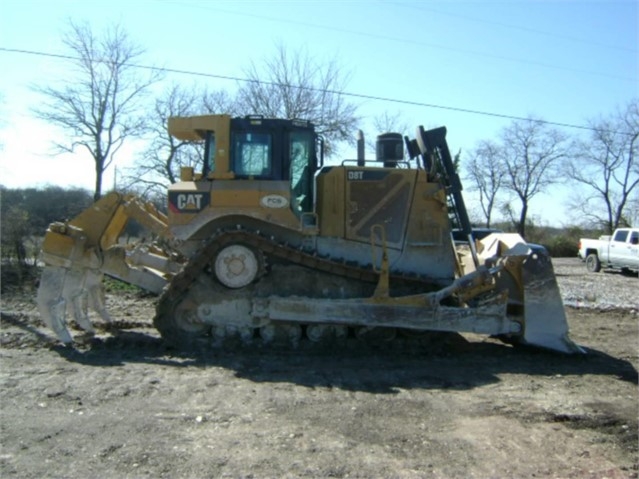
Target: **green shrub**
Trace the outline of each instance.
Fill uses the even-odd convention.
[[[571,236],[565,235],[559,235],[552,238],[546,246],[549,252],[552,257],[576,257],[578,252],[578,240]]]
[[[103,282],[105,291],[110,293],[123,292],[140,293],[144,290],[136,286],[108,276],[104,276]]]

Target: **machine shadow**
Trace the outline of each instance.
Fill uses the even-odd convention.
[[[604,375],[638,385],[638,372],[629,361],[613,357],[600,351],[588,349],[586,355],[567,355],[532,348],[514,347],[492,341],[466,343],[463,348],[453,346],[427,350],[398,351],[394,349],[358,346],[343,348],[303,348],[282,350],[238,348],[205,349],[187,352],[170,349],[159,337],[132,331],[124,331],[105,339],[96,339],[82,349],[58,346],[50,348],[69,361],[95,367],[121,366],[128,363],[141,363],[180,368],[221,367],[233,371],[236,377],[260,383],[289,383],[311,388],[337,389],[384,394],[394,394],[406,389],[466,390],[500,382],[503,374],[524,374],[532,376],[557,376]]]

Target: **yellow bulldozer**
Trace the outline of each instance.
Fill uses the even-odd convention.
[[[43,243],[42,258],[45,264],[38,293],[38,306],[43,319],[64,344],[74,342],[65,320],[69,312],[79,327],[92,334],[88,305],[106,321],[111,321],[103,299],[102,280],[104,274],[159,294],[154,324],[166,342],[182,348],[228,340],[267,343],[331,342],[342,337],[391,341],[398,336],[412,337],[435,332],[476,333],[568,353],[582,351],[569,338],[566,317],[550,259],[544,248],[533,248],[516,234],[493,234],[479,241],[474,239],[443,127],[430,130],[419,127],[413,140],[391,132],[378,136],[375,160],[366,160],[361,137],[356,158],[333,165],[324,164],[324,142],[309,121],[208,115],[169,118],[168,131],[177,139],[201,143],[204,160],[202,171],[182,167],[180,181],[169,187],[167,215],[134,196],[109,193],[71,221],[50,224]],[[147,240],[126,244],[120,239],[129,219],[139,222],[153,234]],[[452,240],[452,224],[460,228],[465,239],[462,245]]]

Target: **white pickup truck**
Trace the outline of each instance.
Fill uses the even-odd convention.
[[[583,260],[585,260],[588,271],[593,272],[598,272],[603,268],[618,269],[626,271],[639,272],[639,228],[618,228],[612,236],[602,236],[598,240],[584,238],[580,239],[578,256]]]

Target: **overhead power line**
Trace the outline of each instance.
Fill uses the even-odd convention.
[[[272,22],[283,23],[306,27],[355,35],[362,37],[372,38],[399,43],[407,44],[459,53],[476,57],[481,57],[536,66],[551,69],[610,78],[617,80],[636,83],[637,79],[605,72],[600,72],[575,68],[525,59],[505,56],[479,51],[453,47],[447,45],[403,38],[377,33],[349,29],[303,21],[285,19],[253,13],[233,11],[218,7],[207,3],[203,4],[191,4],[183,2],[170,2],[177,5],[209,11],[213,11],[226,14],[258,19]]]
[[[284,85],[288,87],[339,95],[355,98],[429,108],[512,120],[526,121],[531,118],[508,114],[430,103],[352,92],[317,88],[297,85]],[[138,64],[129,64],[134,68],[200,77],[211,78],[241,82],[278,86],[281,83],[257,80],[240,77],[195,71]],[[80,58],[68,55],[29,50],[0,47],[0,51],[4,52],[40,56],[59,59],[76,61]],[[544,124],[568,128],[595,131],[595,128],[585,125],[581,125],[538,119],[534,120]]]
[[[408,8],[422,11],[426,11],[446,16],[458,18],[476,23],[482,23],[510,29],[517,30],[537,35],[547,36],[578,43],[614,50],[625,51],[630,53],[637,54],[637,48],[629,46],[614,45],[597,42],[590,39],[579,38],[559,33],[535,29],[520,25],[516,25],[473,17],[457,13],[453,13],[433,8],[427,4],[407,4],[399,2],[392,2],[391,4],[404,8]],[[388,4],[388,0],[384,0],[381,4]]]

